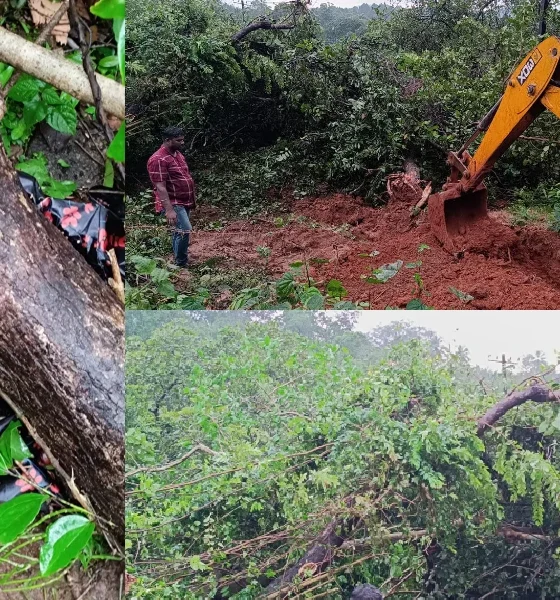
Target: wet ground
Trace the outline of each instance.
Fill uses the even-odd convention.
[[[445,252],[430,230],[426,210],[412,218],[410,210],[417,199],[417,190],[408,192],[403,188],[402,193],[396,193],[387,206],[376,208],[366,206],[360,198],[340,194],[286,201],[289,212],[276,218],[268,216],[247,221],[233,221],[220,231],[197,230],[197,222],[217,219],[219,211],[211,207],[202,207],[193,216],[195,231],[192,235],[191,256],[197,264],[214,258],[233,269],[249,265],[265,265],[270,277],[280,277],[295,262],[305,262],[319,288],[333,278],[339,280],[348,291],[348,300],[369,302],[372,309],[391,307],[404,308],[411,299],[418,297],[427,305],[436,309],[560,309],[560,236],[542,225],[511,227],[504,212],[490,212],[490,222],[472,235],[457,257]],[[382,285],[365,281],[374,269],[400,260],[404,263],[397,275]],[[467,301],[452,292],[450,287],[473,298]],[[262,248],[268,248],[269,256],[263,261]],[[418,262],[422,265],[408,268],[404,265]]]

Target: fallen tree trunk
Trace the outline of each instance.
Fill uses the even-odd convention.
[[[80,66],[67,59],[58,56],[52,51],[41,47],[5,29],[0,26],[0,61],[8,64],[21,71],[44,81],[82,101],[91,105],[95,103],[88,76]],[[106,112],[115,116],[122,120],[125,118],[125,87],[117,82],[106,77],[96,74],[96,78],[101,89],[103,106]]]
[[[554,393],[551,389],[544,385],[533,385],[523,390],[511,393],[488,410],[478,421],[477,435],[481,437],[503,416],[511,409],[528,401],[532,401],[537,403],[560,402],[560,394]]]
[[[114,294],[56,228],[45,220],[24,196],[4,150],[0,149],[0,398],[6,401],[27,426],[32,436],[40,443],[69,490],[82,506],[91,512],[114,552],[122,553],[124,541],[124,311]]]

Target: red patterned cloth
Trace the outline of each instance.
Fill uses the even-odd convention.
[[[163,144],[159,150],[152,155],[148,161],[147,166],[149,175],[153,185],[155,200],[155,209],[158,213],[162,211],[163,207],[156,188],[156,183],[165,182],[167,191],[172,205],[181,205],[189,209],[195,208],[195,189],[194,182],[185,159],[182,153],[178,151],[173,155]]]

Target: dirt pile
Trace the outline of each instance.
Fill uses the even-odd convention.
[[[325,284],[331,279],[339,279],[349,293],[348,300],[370,302],[371,309],[383,309],[389,306],[403,308],[413,298],[420,297],[424,303],[437,309],[560,309],[560,236],[541,227],[512,228],[504,225],[502,215],[490,215],[490,222],[471,236],[458,255],[453,256],[444,251],[430,230],[426,211],[411,219],[411,211],[417,191],[407,195],[396,195],[386,207],[376,208],[364,206],[362,200],[341,194],[291,201],[291,216],[282,223],[264,219],[233,222],[220,232],[201,231],[193,234],[192,257],[198,262],[214,257],[226,257],[236,266],[247,264],[265,264],[272,278],[279,276],[295,261],[306,261],[311,275],[317,282]],[[404,262],[397,275],[381,285],[366,282],[374,269],[400,260]],[[450,288],[471,296],[472,300],[461,299]],[[257,250],[258,246],[270,249],[266,259]]]

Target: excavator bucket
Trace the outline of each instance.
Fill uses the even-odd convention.
[[[485,185],[481,184],[474,191],[466,192],[462,191],[459,185],[450,186],[447,190],[433,194],[428,199],[428,213],[431,230],[437,238],[443,245],[444,249],[451,253],[459,251],[464,245],[464,241],[458,238],[468,238],[469,231],[476,227],[477,223],[488,219],[487,202],[488,193]]]

